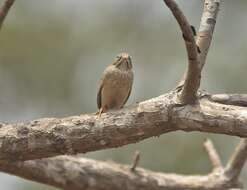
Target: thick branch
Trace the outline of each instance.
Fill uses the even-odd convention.
[[[223,190],[243,187],[238,181],[238,175],[229,177],[229,172],[231,173],[236,170],[240,171],[244,164],[245,160],[242,155],[246,155],[247,140],[243,140],[238,147],[228,165],[226,170],[222,167],[220,159],[211,141],[207,140],[204,145],[214,166],[218,169],[207,175],[203,176],[186,176],[182,175],[157,173],[139,168],[131,171],[129,166],[125,166],[113,163],[100,162],[82,158],[69,156],[63,156],[39,160],[35,160],[22,162],[8,162],[0,164],[0,171],[2,171],[28,179],[68,190],[70,189],[79,190],[106,190],[111,189],[118,190],[127,189],[131,190],[140,189],[148,189],[159,190],[163,189],[172,190]],[[140,155],[137,152],[136,155]]]
[[[15,175],[65,189],[88,190],[128,189],[133,190],[137,189],[200,190],[220,190],[240,187],[237,180],[247,158],[247,139],[241,142],[225,169],[222,167],[220,159],[212,144],[208,141],[205,145],[214,168],[213,172],[204,176],[186,176],[171,174],[156,173],[142,169],[136,167],[139,157],[136,158],[131,172],[129,167],[111,163],[111,164],[76,157],[64,156],[22,162],[21,160],[35,159],[63,154],[71,154],[121,146],[139,141],[146,138],[177,130],[190,131],[200,131],[218,133],[247,137],[247,108],[214,103],[215,97],[204,96],[195,102],[200,82],[201,70],[204,64],[211,41],[220,1],[216,0],[206,0],[197,42],[202,52],[198,60],[197,46],[191,28],[182,12],[173,0],[164,0],[175,16],[183,33],[186,46],[189,63],[185,80],[180,99],[183,104],[194,103],[193,105],[181,106],[176,100],[177,94],[173,92],[138,104],[129,108],[105,114],[100,119],[93,115],[75,116],[61,119],[53,118],[47,118],[25,123],[10,124],[6,123],[0,124],[0,170]],[[0,11],[0,28],[12,4],[15,0],[6,0]]]
[[[187,72],[185,76],[184,83],[180,99],[183,104],[193,103],[196,99],[196,97],[197,91],[200,85],[201,72],[199,66],[199,60],[198,58],[197,47],[191,27],[183,13],[175,2],[174,0],[164,0],[164,1],[168,7],[169,7],[177,21],[183,34],[184,39],[186,47],[188,59],[188,65]]]
[[[197,104],[181,106],[176,100],[177,94],[172,92],[140,103],[131,107],[104,114],[99,118],[93,114],[89,114],[64,118],[46,118],[24,123],[9,124],[5,123],[0,124],[0,161],[17,160],[24,160],[35,159],[65,154],[70,154],[83,153],[103,149],[117,147],[138,142],[144,139],[163,134],[168,132],[180,130],[187,131],[199,131],[224,134],[247,137],[247,107],[241,107],[221,104],[210,101],[209,96],[204,96],[199,99]]]
[[[1,30],[4,21],[7,15],[9,10],[15,1],[16,0],[5,0],[3,5],[0,9],[0,28]]]
[[[205,63],[206,59],[210,46],[212,39],[215,26],[221,0],[205,0],[204,3],[204,10],[201,19],[199,31],[197,39],[197,44],[199,47],[201,51],[201,52],[199,55],[199,56],[201,71]]]
[[[100,162],[82,158],[67,156],[60,156],[60,157],[38,160],[28,161],[15,163],[11,163],[3,165],[0,164],[0,170],[18,176],[35,181],[61,188],[67,190],[110,190],[108,189],[121,190],[125,189],[132,190],[140,190],[138,189],[147,190],[176,190],[224,190],[241,186],[234,182],[234,183],[228,178],[224,176],[222,172],[214,172],[205,176],[187,176],[172,174],[166,174],[153,172],[139,168],[135,169],[135,172],[132,172],[129,167],[113,163]]]

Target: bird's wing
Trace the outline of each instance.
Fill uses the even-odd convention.
[[[102,96],[101,93],[102,95],[103,84],[103,80],[100,81],[100,85],[97,95],[97,103],[98,109],[100,109],[102,105],[102,98],[101,100]]]
[[[97,104],[99,110],[102,106],[102,92],[104,87],[104,83],[109,77],[109,70],[111,69],[111,65],[109,66],[104,70],[103,75],[100,81],[100,85],[97,95]]]
[[[128,99],[131,93],[131,87],[126,98],[123,104],[123,106],[124,106]]]
[[[123,104],[124,106],[127,101],[130,95],[132,90],[133,78],[133,73],[131,77],[131,82],[128,94],[126,97],[125,101],[124,102]]]

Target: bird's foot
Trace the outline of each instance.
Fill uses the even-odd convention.
[[[100,108],[96,113],[97,117],[101,117],[102,113],[106,112],[105,111],[105,109],[104,108]]]

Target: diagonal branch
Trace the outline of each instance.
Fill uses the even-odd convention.
[[[247,159],[247,139],[243,139],[239,144],[231,158],[227,165],[226,170],[225,172],[228,177],[235,180],[236,179],[238,178],[243,167]]]
[[[171,190],[175,189],[178,190],[225,190],[235,188],[241,188],[242,184],[238,182],[237,175],[235,179],[229,178],[223,170],[214,170],[207,175],[199,176],[201,175],[191,175],[191,176],[172,174],[159,173],[150,171],[140,168],[135,168],[135,172],[130,170],[129,166],[119,165],[119,164],[96,161],[79,157],[65,156],[60,156],[58,157],[50,158],[39,160],[34,160],[22,162],[9,162],[4,164],[0,163],[0,171],[1,171],[28,179],[57,187],[67,190],[71,189],[76,190],[92,189],[95,190],[106,190],[111,189],[118,190],[127,189],[136,190],[140,189],[145,190],[160,190],[164,189]],[[205,145],[210,157],[217,154],[211,141],[207,141]],[[231,168],[235,169],[242,168],[244,164],[233,164]],[[236,151],[239,152],[243,151],[242,147]]]
[[[17,123],[13,124],[7,123],[0,123],[0,161],[17,160],[26,160],[42,158],[66,154],[74,154],[116,147],[138,142],[144,139],[170,132],[180,130],[187,131],[198,131],[232,135],[236,136],[247,137],[247,107],[243,107],[221,104],[210,101],[210,96],[204,96],[198,99],[198,104],[181,106],[177,101],[177,95],[174,91],[167,94],[142,102],[127,108],[104,114],[99,118],[93,114],[87,114],[79,116],[73,116],[65,118],[45,118],[24,123]]]
[[[0,9],[0,28],[1,30],[4,21],[7,15],[9,10],[15,1],[16,0],[5,0],[3,5]]]
[[[204,8],[203,13],[201,19],[200,26],[197,39],[197,44],[199,47],[201,51],[200,55],[199,53],[200,66],[201,70],[205,64],[206,59],[210,46],[212,39],[215,26],[217,17],[219,10],[221,0],[205,0],[204,3]]]
[[[200,72],[198,55],[197,48],[197,47],[191,27],[183,13],[175,2],[174,0],[164,0],[164,1],[168,7],[169,7],[177,21],[183,34],[184,39],[186,47],[188,59],[188,65],[187,72],[185,76],[183,88],[181,94],[180,99],[183,105],[184,104],[193,103],[196,99],[197,91],[200,85],[201,72]]]
[[[136,170],[136,166],[137,167],[140,160],[140,152],[138,151],[136,151],[133,158],[133,162],[130,169],[132,169],[130,170],[134,172]]]
[[[209,139],[207,139],[204,143],[205,150],[207,151],[208,155],[213,167],[213,170],[216,170],[223,169],[223,168],[220,157],[219,156],[211,140]]]

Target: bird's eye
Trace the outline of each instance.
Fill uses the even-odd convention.
[[[119,54],[116,58],[118,62],[121,58],[121,57]]]

